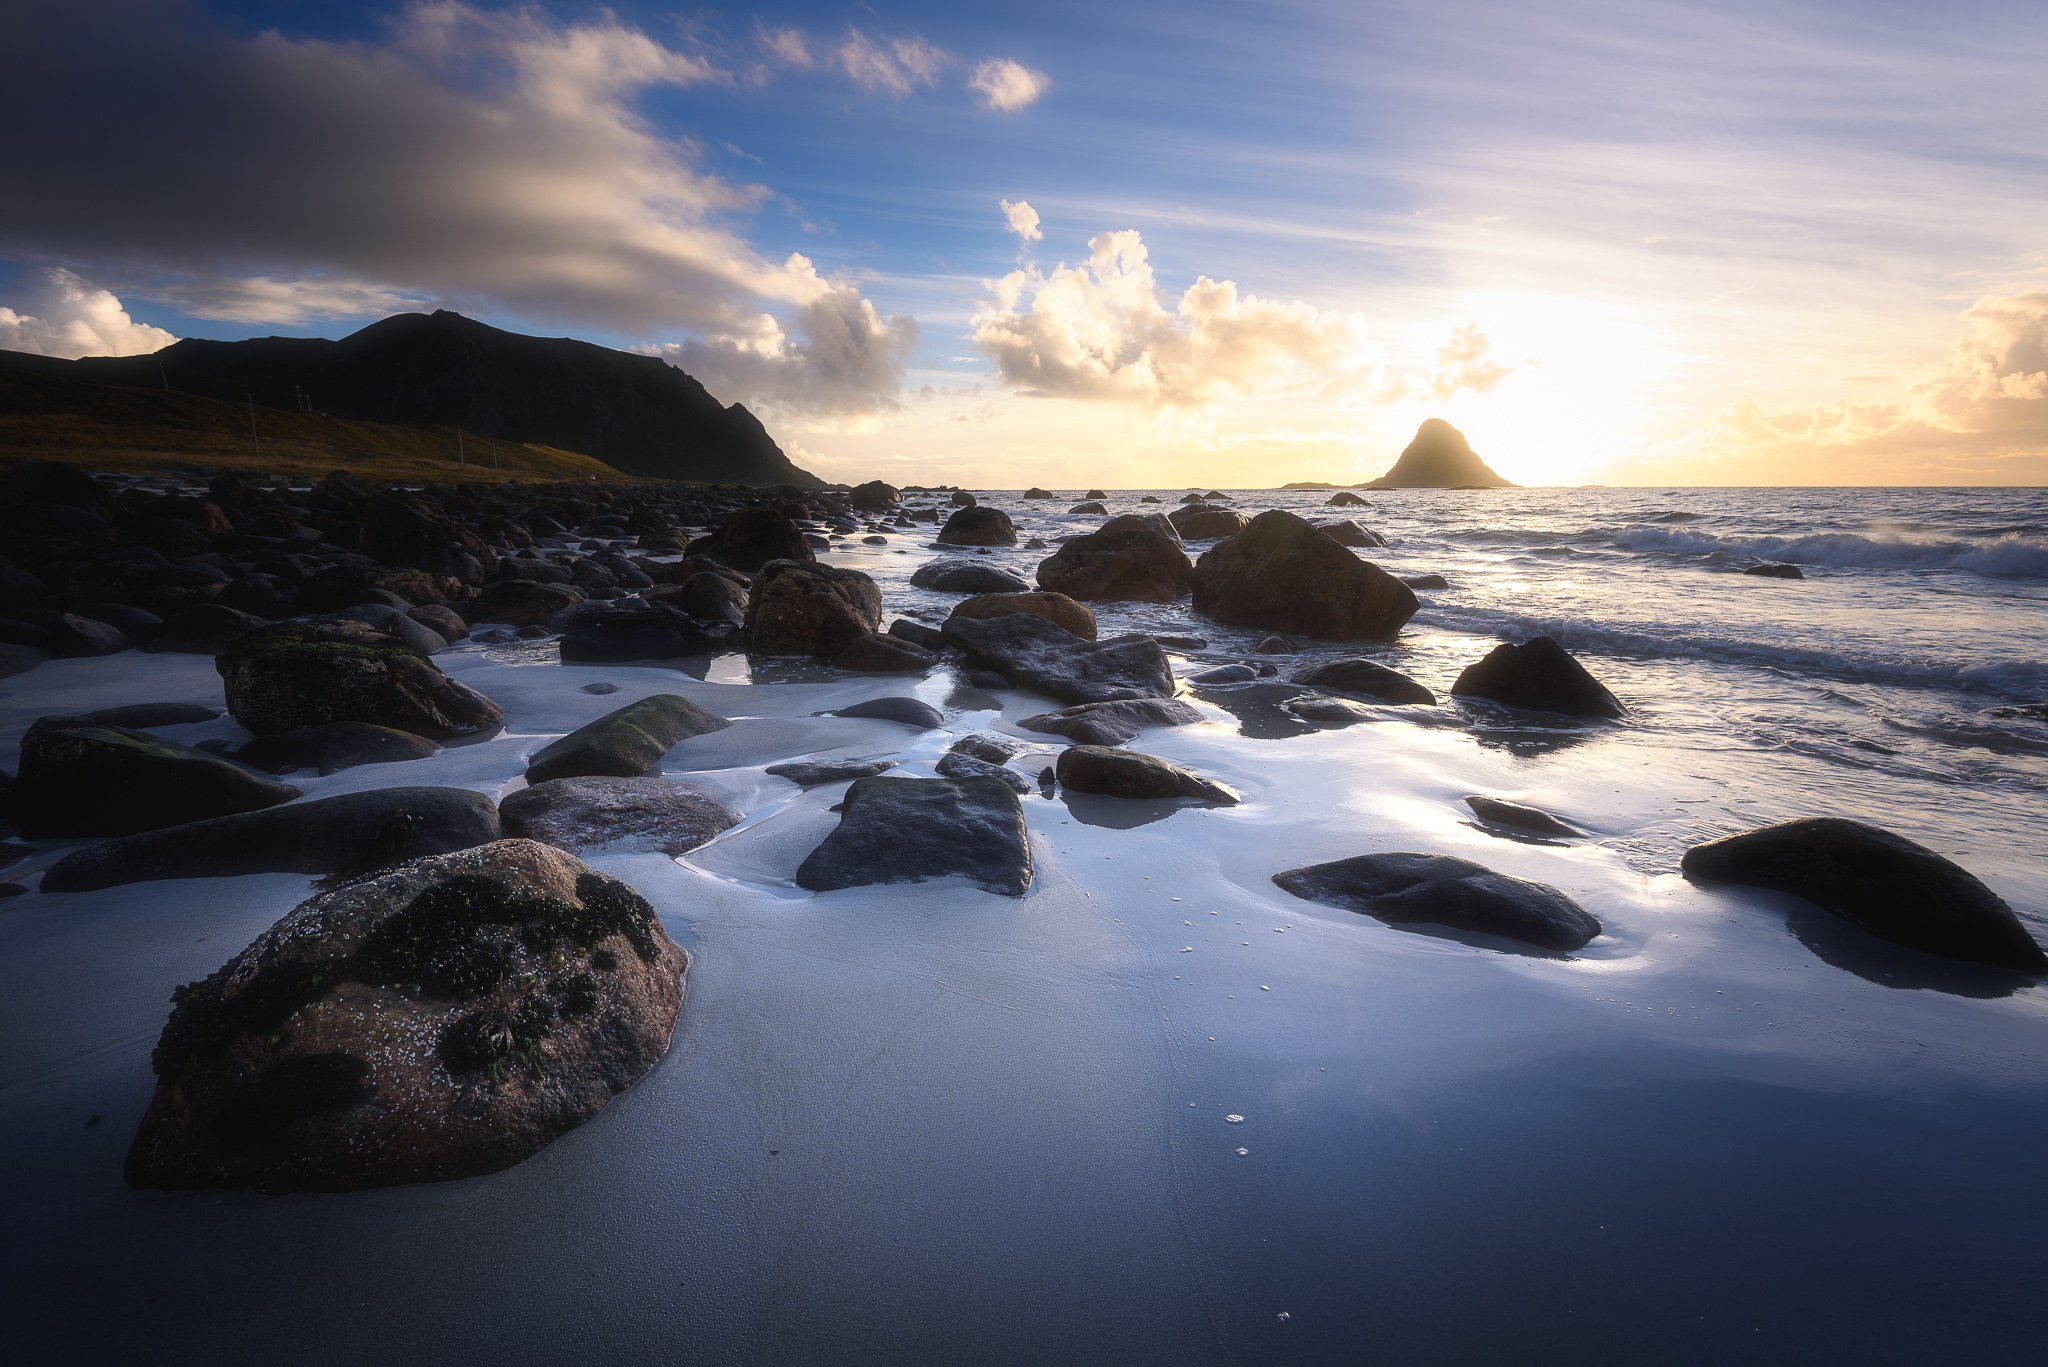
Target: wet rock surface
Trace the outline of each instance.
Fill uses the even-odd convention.
[[[1178,537],[1160,525],[1165,521],[1155,514],[1118,516],[1093,532],[1069,540],[1038,566],[1036,577],[1041,588],[1084,601],[1175,602],[1190,591],[1192,567]]]
[[[1936,955],[2035,973],[2048,972],[2048,957],[2007,904],[1967,870],[1918,843],[1863,822],[1840,818],[1806,818],[1754,829],[1690,848],[1680,866],[1691,878],[1769,888],[1804,898],[1880,938]]]
[[[1315,664],[1297,671],[1290,676],[1292,682],[1368,697],[1384,703],[1400,705],[1414,704],[1433,705],[1437,699],[1431,690],[1398,671],[1366,659],[1346,659]]]
[[[1748,576],[1795,580],[1803,580],[1805,576],[1801,568],[1796,564],[1784,563],[1765,563],[1745,567],[1741,572]]]
[[[57,716],[35,721],[24,735],[11,804],[19,824],[30,834],[75,835],[124,835],[187,823],[194,820],[262,809],[302,796],[302,791],[207,752],[134,729],[94,724]]]
[[[1467,806],[1482,820],[1496,824],[1541,834],[1563,836],[1579,836],[1581,832],[1552,815],[1537,808],[1483,795],[1471,795],[1464,799]]]
[[[1000,546],[1015,546],[1019,538],[1011,519],[1001,510],[984,504],[956,510],[949,516],[935,539],[939,545]]]
[[[1105,746],[1075,745],[1061,752],[1054,768],[1060,786],[1078,792],[1133,799],[1190,798],[1232,806],[1240,799],[1231,789],[1157,757]]]
[[[897,634],[871,634],[856,639],[832,661],[835,668],[857,672],[924,672],[937,663],[938,656],[932,651]]]
[[[507,795],[499,807],[506,835],[538,840],[575,854],[656,851],[673,856],[695,849],[742,820],[742,815],[693,787],[666,779],[585,776],[545,781]]]
[[[1377,719],[1371,709],[1347,698],[1316,695],[1292,699],[1282,704],[1286,711],[1316,726],[1333,729],[1345,727]]]
[[[491,700],[446,675],[402,641],[350,620],[280,622],[240,637],[216,657],[216,668],[224,682],[228,710],[243,727],[261,736],[336,721],[365,722],[439,740],[491,730],[502,724],[502,713]]]
[[[589,776],[637,777],[655,766],[670,748],[686,739],[724,729],[733,723],[677,694],[655,694],[624,706],[548,744],[530,758],[525,776],[529,784],[562,778]]]
[[[1188,704],[1172,698],[1148,698],[1084,704],[1024,719],[1017,724],[1023,729],[1064,736],[1084,745],[1119,746],[1149,727],[1189,725],[1203,721],[1201,713]]]
[[[944,716],[938,709],[914,697],[893,695],[865,701],[835,710],[830,715],[846,718],[887,720],[925,730],[937,728],[943,724]]]
[[[1526,710],[1552,712],[1564,715],[1621,718],[1627,711],[1617,699],[1553,638],[1540,635],[1523,644],[1502,643],[1461,673],[1451,690],[1453,696],[1479,697]]]
[[[1274,883],[1297,897],[1359,911],[1395,924],[1434,923],[1455,929],[1502,936],[1557,951],[1577,950],[1602,932],[1599,921],[1562,893],[1548,885],[1500,874],[1467,860],[1444,855],[1402,852],[1364,855],[1274,874]]]
[[[1032,881],[1032,859],[1019,796],[1006,784],[993,778],[935,779],[875,777],[858,779],[848,788],[839,825],[803,862],[794,878],[799,886],[816,891],[953,876],[963,877],[992,893],[1021,897]]]
[[[777,510],[762,508],[736,510],[725,517],[718,530],[688,544],[687,555],[708,557],[739,571],[752,573],[774,560],[809,562],[816,558],[807,540],[789,517]]]
[[[785,778],[803,787],[875,776],[897,766],[893,759],[857,759],[838,761],[797,761],[768,766],[764,773]]]
[[[942,557],[920,566],[911,577],[911,586],[946,592],[972,594],[1029,592],[1031,586],[1020,577],[997,566],[971,559],[956,557]]]
[[[836,657],[857,639],[880,630],[881,594],[873,580],[863,573],[828,565],[779,560],[767,563],[754,580],[745,616],[744,640],[747,650],[768,655]]]
[[[737,638],[733,623],[727,620],[701,622],[664,603],[630,598],[609,602],[578,605],[549,620],[561,630],[560,657],[566,662],[594,663],[649,659],[671,659],[728,650]]]
[[[278,776],[310,768],[323,776],[361,765],[399,762],[428,757],[440,751],[439,745],[414,734],[363,722],[341,721],[262,736],[240,747],[232,756],[236,761]]]
[[[261,873],[355,876],[412,859],[472,847],[502,838],[498,813],[489,797],[471,790],[441,787],[396,787],[315,799],[187,823],[93,845],[64,857],[45,874],[41,890],[52,893],[82,891],[157,879],[240,876]]]
[[[990,619],[949,618],[942,629],[948,643],[960,649],[973,667],[996,673],[1015,685],[1070,703],[1100,702],[1139,697],[1170,697],[1175,687],[1171,667],[1161,646],[1150,637],[1133,634],[1089,642],[1044,619],[1024,613]]]
[[[1198,559],[1192,577],[1194,611],[1226,624],[1290,632],[1322,640],[1391,639],[1419,607],[1413,591],[1375,565],[1362,560],[1295,515],[1276,509],[1261,513],[1242,531],[1216,544]]]
[[[553,847],[527,840],[508,840],[421,860],[315,897],[297,907],[215,974],[182,988],[152,1059],[158,1085],[128,1154],[126,1174],[131,1185],[169,1189],[250,1186],[263,1191],[341,1191],[479,1175],[516,1164],[592,1116],[662,1057],[675,1022],[687,958],[637,891]]]
[[[1054,623],[1079,638],[1092,641],[1098,637],[1095,614],[1083,604],[1063,594],[1045,591],[1017,593],[986,593],[964,599],[952,608],[950,616],[979,619],[1001,618],[1016,613],[1026,613]]]

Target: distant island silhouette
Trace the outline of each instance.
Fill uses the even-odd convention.
[[[1495,473],[1472,449],[1462,432],[1441,419],[1430,418],[1421,423],[1415,436],[1386,475],[1354,487],[1366,489],[1431,488],[1507,488],[1519,487]]]

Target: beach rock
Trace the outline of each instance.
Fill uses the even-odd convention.
[[[1365,659],[1352,658],[1319,663],[1296,671],[1291,677],[1292,682],[1373,698],[1383,703],[1432,705],[1437,701],[1433,692],[1409,677],[1387,667]]]
[[[213,603],[196,603],[174,611],[161,629],[142,642],[140,648],[146,653],[179,653],[215,655],[231,643],[251,631],[271,624],[267,620]]]
[[[530,785],[560,778],[591,776],[638,777],[653,768],[674,745],[693,737],[725,729],[733,723],[680,695],[659,694],[645,697],[601,717],[543,747],[530,757],[525,776]]]
[[[1085,640],[1096,640],[1096,618],[1088,607],[1061,593],[1045,591],[1037,592],[980,594],[963,600],[952,608],[950,616],[986,620],[1024,613],[1042,618]]]
[[[1055,498],[1054,493],[1035,486],[1023,492],[1022,498],[1026,499],[1039,500],[1049,500]]]
[[[1416,435],[1387,474],[1362,486],[1368,489],[1414,488],[1516,488],[1489,468],[1473,450],[1461,432],[1443,420],[1432,418],[1422,421]]]
[[[441,604],[414,605],[406,614],[449,642],[468,638],[469,628],[463,617],[451,608]]]
[[[1017,544],[1018,537],[1010,518],[999,509],[983,505],[959,509],[950,515],[936,537],[939,545],[1012,546]]]
[[[241,876],[260,873],[357,876],[412,859],[485,844],[501,838],[498,813],[489,797],[465,788],[397,787],[340,795],[181,824],[92,845],[64,857],[44,875],[43,892],[83,891],[158,879]]]
[[[1142,503],[1150,503],[1157,504],[1163,501],[1155,496],[1145,495],[1138,500]]]
[[[730,623],[702,624],[665,603],[625,598],[607,602],[579,604],[549,622],[561,631],[560,658],[565,662],[590,663],[650,659],[668,659],[724,651],[736,643],[736,633]]]
[[[151,702],[116,706],[80,714],[77,720],[96,725],[141,729],[200,723],[215,720],[223,714],[222,709],[202,704],[170,702]]]
[[[1189,591],[1192,569],[1177,537],[1160,529],[1158,516],[1129,514],[1114,518],[1092,533],[1070,539],[1038,566],[1036,576],[1040,587],[1078,600],[1107,601],[1174,602]]]
[[[74,613],[59,613],[45,626],[48,643],[39,647],[58,658],[89,658],[110,655],[133,648],[133,642],[122,632],[110,624]]]
[[[1061,750],[1055,765],[1058,784],[1069,790],[1125,798],[1152,799],[1186,797],[1233,806],[1240,800],[1233,790],[1156,757],[1113,747],[1083,744]]]
[[[777,560],[807,563],[816,559],[813,550],[800,529],[784,513],[768,508],[743,508],[727,514],[717,531],[688,543],[687,555],[708,557],[740,571],[752,573]]]
[[[440,745],[411,733],[357,721],[339,721],[263,736],[244,745],[232,755],[237,762],[280,776],[304,769],[315,769],[323,777],[352,767],[425,758],[439,752]]]
[[[501,580],[484,587],[473,602],[470,620],[497,623],[515,627],[540,624],[554,614],[585,601],[585,593],[567,584],[553,584],[522,580]]]
[[[1387,543],[1378,533],[1363,527],[1354,520],[1346,519],[1335,522],[1315,525],[1320,533],[1343,546],[1357,548],[1384,547]]]
[[[1480,697],[1522,709],[1576,716],[1623,717],[1626,710],[1612,694],[1552,638],[1540,635],[1521,645],[1503,643],[1461,673],[1451,690],[1453,696]]]
[[[893,695],[865,701],[832,711],[827,714],[844,718],[888,720],[923,730],[938,728],[945,718],[938,709],[913,697]]]
[[[300,605],[303,611],[320,612],[335,611],[367,602],[385,602],[400,608],[446,599],[450,585],[443,577],[413,568],[357,564],[344,564],[322,569],[300,582]]]
[[[1296,652],[1294,645],[1283,637],[1278,635],[1271,635],[1263,638],[1254,645],[1253,652],[1260,654],[1288,654]]]
[[[1334,729],[1374,720],[1375,716],[1371,709],[1349,699],[1326,696],[1306,696],[1285,701],[1282,705],[1287,712],[1317,726]]]
[[[1028,718],[1017,723],[1022,729],[1065,736],[1079,743],[1098,746],[1119,746],[1149,727],[1189,725],[1204,720],[1200,712],[1188,704],[1171,698],[1147,698],[1085,704]]]
[[[949,498],[950,505],[956,508],[964,508],[977,506],[974,496],[964,491],[954,491]]]
[[[205,751],[130,729],[53,716],[36,720],[23,737],[12,802],[16,820],[30,835],[114,836],[154,830],[199,819],[262,809],[302,796],[302,790],[279,783]]]
[[[964,754],[991,764],[1003,764],[1029,747],[1028,742],[986,731],[980,731],[961,736],[948,747],[948,753]]]
[[[1741,571],[1744,575],[1770,578],[1798,580],[1805,577],[1800,567],[1796,564],[1784,563],[1764,563],[1746,567]]]
[[[1261,676],[1258,668],[1244,664],[1232,664],[1213,668],[1187,677],[1189,683],[1201,685],[1215,685],[1248,682]]]
[[[948,779],[990,779],[1002,783],[1021,795],[1028,795],[1034,787],[1028,779],[997,762],[961,750],[956,746],[948,750],[934,765],[935,772]]]
[[[1470,795],[1463,800],[1482,821],[1543,834],[1572,837],[1582,833],[1548,813],[1536,808],[1482,795]]]
[[[1068,510],[1069,515],[1090,515],[1103,516],[1107,514],[1107,509],[1102,503],[1094,501],[1087,501],[1076,505]]]
[[[1324,640],[1391,639],[1420,606],[1413,592],[1389,574],[1327,538],[1302,519],[1282,510],[1269,510],[1258,515],[1242,532],[1217,543],[1199,558],[1192,575],[1193,609],[1224,624],[1290,632]]]
[[[291,616],[299,610],[300,591],[296,583],[272,574],[252,572],[238,577],[223,587],[213,602],[271,620]]]
[[[447,647],[446,639],[405,612],[386,604],[365,604],[344,609],[327,617],[357,621],[387,635],[397,637],[423,657],[431,657]]]
[[[1242,514],[1233,510],[1213,508],[1198,503],[1170,514],[1169,520],[1183,540],[1211,540],[1233,536],[1249,525],[1249,520]]]
[[[1371,506],[1368,501],[1357,495],[1348,491],[1339,491],[1325,501],[1325,506],[1337,506],[1364,507]]]
[[[1088,489],[1083,497],[1093,500],[1100,500],[1108,497],[1105,491],[1098,489]]]
[[[158,1085],[127,1157],[130,1185],[170,1189],[253,1186],[262,1191],[340,1191],[478,1175],[514,1165],[589,1118],[662,1057],[674,1026],[687,959],[639,893],[559,850],[533,841],[507,840],[414,862],[314,897],[297,907],[215,974],[175,992],[173,1013],[151,1058]]]
[[[503,724],[500,709],[491,700],[444,674],[401,640],[348,620],[300,621],[265,626],[238,638],[216,656],[215,665],[224,682],[228,710],[243,727],[261,736],[337,721],[367,722],[438,740],[493,730]]]
[[[1178,502],[1183,505],[1195,505],[1204,503],[1206,499],[1205,495],[1198,493],[1191,492],[1179,498]]]
[[[823,761],[796,761],[769,766],[763,771],[767,774],[786,778],[801,786],[808,787],[820,784],[874,776],[896,766],[894,759]]]
[[[911,586],[931,590],[972,594],[1029,592],[1031,586],[1020,577],[997,566],[966,558],[950,557],[937,559],[920,566],[911,576]]]
[[[967,682],[972,686],[979,689],[1009,689],[1014,686],[1007,676],[993,670],[979,669],[967,672]]]
[[[764,565],[754,580],[745,617],[744,637],[747,650],[766,655],[834,657],[859,638],[879,630],[882,595],[873,580],[862,572],[820,564],[780,560]]]
[[[641,595],[647,600],[664,604],[694,619],[743,623],[748,594],[746,588],[725,577],[710,573],[697,573],[678,583],[651,588]]]
[[[872,633],[855,640],[832,661],[835,668],[859,672],[923,672],[937,663],[938,657],[935,653],[898,635]]]
[[[839,825],[803,862],[794,879],[799,886],[816,891],[961,875],[992,893],[1021,897],[1032,880],[1032,860],[1019,795],[1006,784],[991,778],[935,779],[872,777],[856,780],[846,792]]]
[[[1861,822],[1839,818],[1805,818],[1750,830],[1695,846],[1685,853],[1680,866],[1689,877],[1762,887],[1799,896],[1881,938],[1935,955],[2037,973],[2048,971],[2048,957],[2007,904],[1967,870],[1911,840]]]
[[[848,493],[848,501],[856,508],[869,511],[886,511],[894,509],[900,502],[902,496],[897,488],[878,479],[855,487]]]
[[[943,635],[939,630],[909,619],[899,618],[891,623],[887,634],[935,654],[944,648]]]
[[[743,816],[693,787],[664,779],[586,775],[540,782],[506,796],[499,807],[506,835],[538,840],[575,854],[657,852],[673,856],[692,850],[741,822]]]
[[[971,665],[1003,674],[1012,683],[1071,704],[1148,697],[1170,697],[1175,689],[1172,671],[1163,649],[1150,637],[1135,634],[1087,642],[1044,618],[1024,613],[989,619],[950,617],[942,629],[948,643],[960,649]]]
[[[1467,860],[1442,855],[1403,852],[1365,855],[1278,873],[1272,881],[1295,896],[1364,913],[1394,924],[1433,923],[1459,930],[1498,935],[1557,951],[1578,950],[1603,931],[1598,920],[1561,892],[1547,885],[1500,874]]]
[[[1401,577],[1401,582],[1413,589],[1446,589],[1450,587],[1444,576],[1440,574],[1431,573],[1421,575]]]

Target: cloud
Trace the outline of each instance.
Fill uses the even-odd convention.
[[[0,349],[73,359],[88,356],[121,356],[151,353],[179,340],[163,329],[133,321],[116,296],[61,268],[49,268],[25,274],[16,285],[27,284],[26,290],[15,297],[20,309],[0,306]]]
[[[1803,477],[1866,482],[1914,476],[1937,483],[1942,475],[1962,477],[1997,476],[1996,482],[2037,482],[2048,477],[2048,290],[1982,298],[1959,316],[1965,325],[1940,370],[1894,399],[1860,403],[1841,400],[1802,409],[1771,412],[1755,400],[1740,400],[1708,425],[1660,453],[1666,458],[1704,460],[1720,478],[1750,477],[1771,484],[1791,470]]]
[[[1008,59],[992,58],[977,64],[968,80],[969,88],[981,94],[986,107],[997,111],[1011,112],[1023,109],[1038,99],[1050,87],[1051,81],[1045,74]]]
[[[1018,235],[1026,245],[1042,240],[1043,235],[1040,226],[1040,217],[1027,201],[1012,202],[1001,199],[1000,204],[1008,230]]]
[[[771,63],[795,70],[835,68],[864,90],[906,96],[918,85],[934,86],[942,69],[958,63],[958,57],[916,35],[876,40],[851,25],[839,39],[823,39],[795,27],[773,28],[756,21],[755,44]]]
[[[756,314],[728,332],[653,349],[658,354],[692,374],[726,400],[745,402],[770,413],[826,418],[868,416],[897,410],[905,359],[919,338],[916,319],[900,314],[885,318],[850,283],[820,280],[821,292],[792,314],[790,324],[802,340],[795,340],[770,314]],[[791,269],[816,273],[809,260],[792,255]]]
[[[1314,395],[1334,402],[1388,404],[1428,394],[1443,399],[1463,388],[1489,393],[1508,371],[1485,360],[1487,343],[1475,324],[1459,330],[1439,352],[1437,368],[1427,381],[1388,375],[1372,355],[1362,317],[1241,292],[1234,282],[1201,277],[1167,306],[1138,231],[1106,232],[1091,239],[1089,260],[1076,268],[1062,264],[1048,275],[1029,265],[987,284],[994,297],[983,301],[973,318],[975,348],[995,362],[1003,379],[1028,397],[1127,401],[1156,412],[1204,410],[1219,400],[1252,395]]]

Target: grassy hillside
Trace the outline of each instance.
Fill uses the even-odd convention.
[[[578,452],[464,436],[460,453],[455,429],[347,421],[256,406],[254,441],[248,407],[166,390],[82,383],[0,371],[0,461],[25,458],[67,461],[81,468],[133,472],[174,469],[182,465],[229,466],[315,479],[338,467],[369,481],[453,483],[465,480],[539,482],[595,477],[602,482],[646,483]]]

